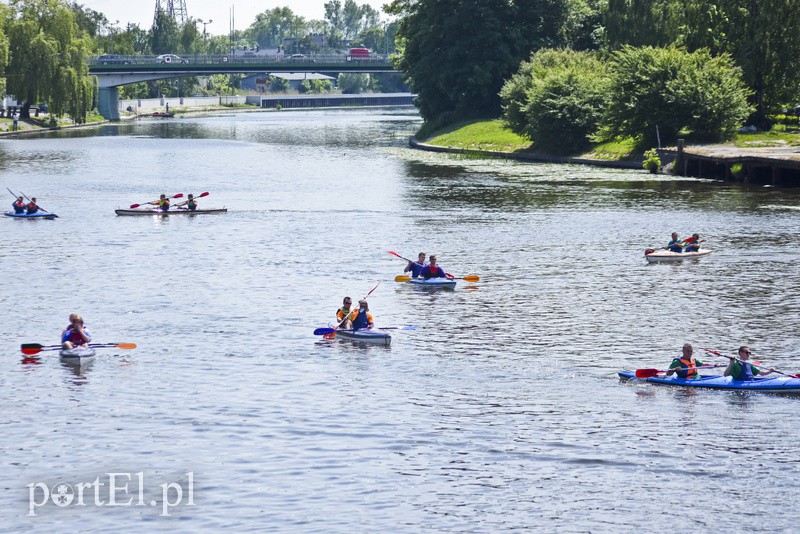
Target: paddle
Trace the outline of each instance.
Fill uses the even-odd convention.
[[[353,310],[352,310],[345,315],[340,323],[329,332],[322,334],[317,334],[315,329],[314,335],[322,335],[328,339],[334,337],[335,331],[339,329],[342,325],[346,323],[348,319],[352,314]],[[380,284],[380,280],[377,285],[368,292],[366,296],[364,296],[362,300],[366,300],[372,292],[374,292]]]
[[[52,345],[46,346],[36,343],[27,343],[21,345],[21,353],[28,355],[32,355],[37,354],[43,351],[60,350],[63,345]],[[135,343],[91,343],[87,346],[94,348],[111,348],[115,347],[127,350],[138,348]]]
[[[180,193],[169,197],[166,198],[170,199],[177,198],[182,198],[184,195]],[[131,204],[130,209],[134,209],[139,207],[143,204]],[[157,203],[161,200],[160,199],[155,201],[149,202],[145,202],[144,204],[153,204]]]
[[[666,373],[670,371],[685,371],[697,369],[716,368],[725,366],[721,364],[716,365],[706,365],[693,367],[683,368],[675,368],[667,370],[649,369],[637,369],[635,372],[635,376],[638,378],[648,378],[657,376],[658,374],[662,374]]]
[[[388,253],[394,256],[409,262],[412,263],[419,263],[415,260],[411,260],[404,257],[395,252],[396,251],[387,250]]]
[[[417,325],[407,325],[405,326],[383,327],[377,328],[380,330],[413,330],[417,329]],[[336,331],[330,327],[316,328],[313,333],[315,335],[326,335],[334,333]]]
[[[741,363],[748,363],[753,366],[759,369],[767,371],[771,371],[781,375],[793,378],[800,378],[800,374],[790,374],[771,368],[759,365],[754,362],[742,360],[736,357],[723,354],[715,350],[704,348],[701,349],[705,351],[714,355],[727,358],[731,360],[735,360]]]
[[[457,279],[464,280],[470,282],[476,282],[480,280],[480,277],[476,275],[469,275],[462,277],[454,277],[451,279]],[[401,275],[397,275],[394,280],[397,282],[407,282],[413,279],[409,276]]]
[[[207,192],[204,192],[199,195],[195,197],[193,197],[194,199],[201,198],[208,196],[211,193]],[[188,200],[181,203],[177,204],[176,203],[176,207],[184,206],[184,205],[188,204],[189,201]]]

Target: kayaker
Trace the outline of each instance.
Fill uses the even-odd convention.
[[[687,238],[683,240],[684,250],[686,252],[697,252],[700,247],[700,238],[699,234],[695,233],[691,235],[693,236]]]
[[[159,209],[163,211],[168,211],[170,204],[170,200],[165,194],[161,194],[159,201],[149,202],[148,204],[154,205],[158,206]]]
[[[359,307],[351,315],[352,329],[357,330],[364,328],[372,328],[374,325],[374,320],[372,315],[369,311],[368,304],[366,300],[363,299],[359,301]]]
[[[83,319],[76,312],[69,315],[70,324],[62,333],[61,341],[63,349],[69,349],[86,344],[91,342],[91,337],[85,328]]]
[[[699,375],[696,367],[703,365],[702,361],[697,359],[692,356],[693,352],[693,348],[691,344],[687,343],[682,346],[682,356],[674,359],[670,365],[666,374],[668,377],[675,373],[681,378],[687,378],[691,379],[698,378]]]
[[[443,269],[437,265],[437,258],[435,255],[431,255],[429,259],[430,263],[424,267],[420,273],[420,277],[426,280],[432,278],[453,278],[453,275],[447,275]]]
[[[351,327],[351,321],[349,317],[351,310],[352,298],[346,295],[343,300],[343,306],[337,310],[336,314],[337,322],[339,328],[350,329]]]
[[[17,199],[12,205],[13,209],[16,214],[21,214],[25,213],[26,205],[22,196],[21,196],[17,198]]]
[[[683,252],[683,246],[682,241],[679,240],[677,232],[673,232],[671,235],[671,240],[665,248],[673,252],[677,252],[679,253]]]
[[[187,199],[185,202],[176,205],[176,207],[181,207],[186,206],[187,210],[194,211],[197,209],[198,205],[197,201],[194,199],[193,194],[188,194]]]
[[[741,381],[747,381],[754,380],[756,375],[760,375],[764,376],[776,372],[772,368],[766,371],[762,371],[747,361],[752,353],[748,346],[741,346],[738,351],[738,359],[727,355],[730,360],[723,374],[725,376],[731,376],[734,380]]]
[[[411,276],[414,278],[418,278],[422,270],[425,266],[425,261],[426,255],[424,252],[420,252],[418,256],[418,261],[415,262],[411,261],[409,262],[404,270],[404,273],[411,271]]]
[[[36,201],[36,197],[32,197],[30,202],[26,205],[26,211],[28,215],[33,214],[40,210],[39,209],[39,208]]]

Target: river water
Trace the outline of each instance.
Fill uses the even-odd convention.
[[[757,394],[683,390],[619,381],[617,370],[666,367],[685,342],[730,353],[747,343],[764,365],[799,372],[800,286],[800,191],[651,176],[642,172],[465,158],[410,150],[406,139],[421,123],[412,109],[224,114],[120,125],[0,142],[2,185],[37,196],[42,206],[61,215],[56,221],[4,221],[1,266],[5,370],[0,376],[1,530],[118,531],[121,525],[153,531],[354,532],[447,532],[796,531],[800,398]],[[322,340],[311,333],[330,322],[344,295],[359,299],[381,282],[369,299],[378,326],[418,325],[416,330],[396,331],[389,348]],[[106,349],[91,365],[79,369],[60,363],[54,351],[23,361],[20,342],[56,343],[72,311],[82,313],[97,342],[136,342],[137,350]],[[461,282],[454,291],[425,291],[392,281],[405,265],[386,250],[414,258],[418,252],[436,253],[448,273],[480,275],[480,283]],[[162,218],[115,216],[114,209],[166,195],[207,192],[200,206],[229,208],[224,215]],[[699,231],[714,254],[680,265],[646,264],[643,249],[665,244],[673,230],[685,235]],[[74,498],[62,506],[45,501],[45,490],[60,495]],[[107,500],[110,482],[120,489],[112,507]]]

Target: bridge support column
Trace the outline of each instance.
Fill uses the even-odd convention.
[[[120,120],[119,109],[119,93],[117,85],[112,87],[103,87],[99,88],[97,110],[105,119],[118,121]]]

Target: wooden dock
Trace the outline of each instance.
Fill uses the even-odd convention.
[[[752,147],[742,148],[729,145],[701,145],[686,147],[680,139],[677,148],[662,150],[666,154],[675,156],[674,168],[676,173],[685,176],[723,180],[733,182],[769,185],[780,187],[800,187],[800,147],[793,146],[763,147]]]

